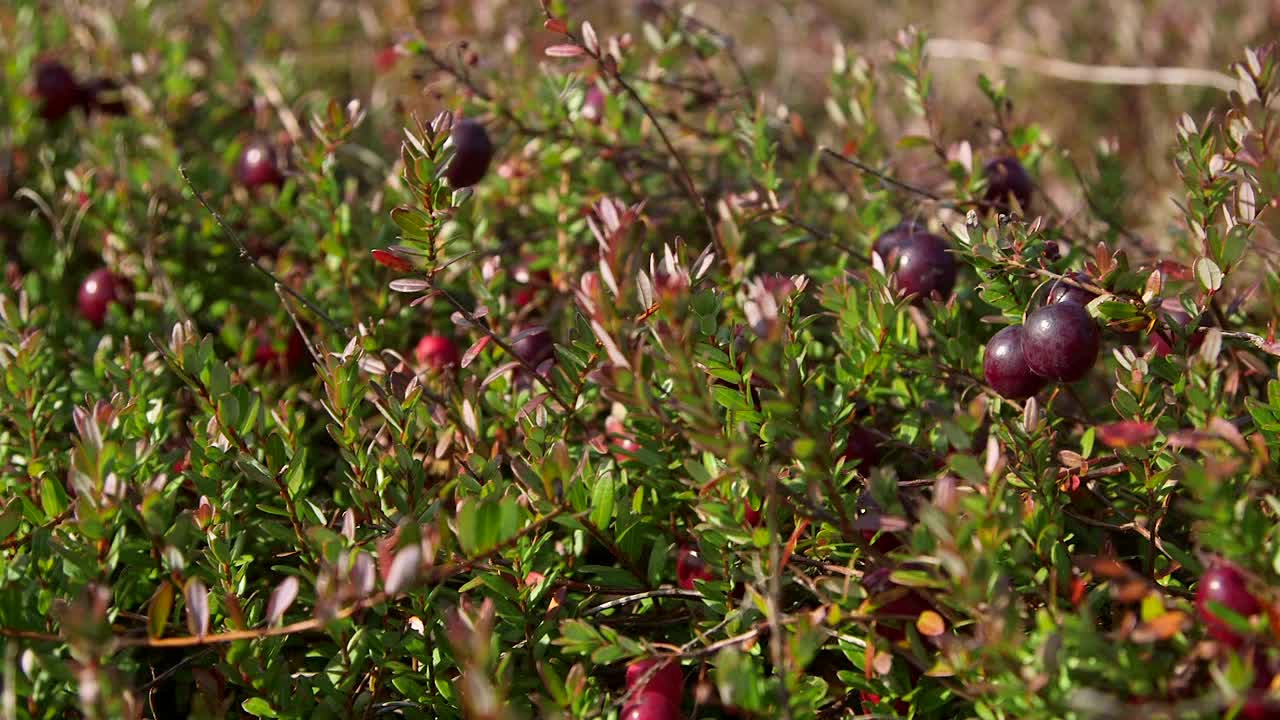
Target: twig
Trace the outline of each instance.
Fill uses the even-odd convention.
[[[283,287],[286,291],[305,306],[314,314],[335,330],[345,332],[346,328],[340,325],[314,303],[284,283],[273,273],[254,258],[238,233],[228,225],[217,211],[212,208],[188,176],[184,167],[180,165],[178,171],[180,175],[201,206],[212,216],[220,228],[233,242],[239,250],[241,257],[260,273],[271,280],[273,284]]]
[[[925,47],[926,56],[942,59],[954,59],[990,63],[1066,80],[1094,84],[1139,86],[1156,85],[1208,87],[1228,92],[1237,88],[1236,79],[1223,73],[1207,69],[1179,67],[1090,65],[1037,55],[1006,47],[998,47],[975,41],[940,38],[930,38]]]
[[[591,616],[611,609],[647,599],[657,597],[681,597],[691,599],[700,599],[704,597],[701,592],[674,588],[661,588],[654,590],[630,595],[603,603],[583,611],[582,616]]]

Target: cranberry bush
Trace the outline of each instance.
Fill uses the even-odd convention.
[[[241,60],[237,38],[261,32],[226,19],[178,33],[140,4],[91,28],[19,0],[5,18],[0,219],[7,263],[0,313],[0,631],[4,646],[2,717],[929,718],[1280,717],[1280,494],[1280,381],[1275,379],[1280,161],[1280,61],[1273,47],[1242,49],[1237,85],[1209,114],[1177,121],[1180,220],[1157,245],[1120,223],[1125,190],[1106,142],[1083,172],[992,79],[975,78],[990,103],[969,138],[943,135],[922,32],[903,30],[887,58],[837,48],[825,92],[805,114],[758,94],[732,36],[659,2],[645,23],[608,32],[552,1],[534,15],[539,56],[477,67],[478,44],[456,45],[418,26],[376,57],[378,70],[431,78],[443,112],[349,99],[342,76]],[[1084,209],[1064,212],[1035,179],[1077,176]],[[85,33],[116,38],[120,57],[96,64],[69,51]],[[885,116],[914,117],[923,134],[890,134]],[[933,171],[925,184],[898,173],[906,157]]]

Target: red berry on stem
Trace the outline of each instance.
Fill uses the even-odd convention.
[[[637,689],[636,694],[653,693],[664,695],[674,703],[678,703],[683,694],[684,680],[679,664],[672,660],[652,658],[632,662],[626,669],[626,685],[629,690],[634,689],[655,666],[659,667],[641,687]]]
[[[846,442],[846,447],[843,457],[847,465],[865,471],[880,463],[882,456],[881,441],[878,435],[860,426],[855,426],[850,429]]]
[[[680,587],[687,590],[694,589],[694,580],[708,580],[712,578],[712,573],[707,565],[694,550],[687,548],[682,548],[679,553],[677,560],[677,579]]]
[[[1028,316],[1023,332],[1022,349],[1027,365],[1033,373],[1047,379],[1066,382],[1074,382],[1086,376],[1096,362],[1100,347],[1100,332],[1094,320],[1081,305],[1073,303],[1058,303],[1037,309]]]
[[[860,691],[859,694],[862,704],[864,713],[871,714],[874,712],[874,706],[879,704],[883,699],[877,694],[866,691]],[[893,702],[894,711],[905,716],[909,711],[910,707],[908,703],[901,700],[897,700]]]
[[[66,66],[56,60],[42,60],[35,67],[34,94],[41,102],[39,113],[42,118],[53,121],[62,118],[75,108],[86,104],[85,90]]]
[[[1262,605],[1247,589],[1247,581],[1243,573],[1233,565],[1225,562],[1218,562],[1210,566],[1202,576],[1197,586],[1195,600],[1197,611],[1211,636],[1220,642],[1232,647],[1238,647],[1243,641],[1243,637],[1230,625],[1217,616],[1210,604],[1216,603],[1245,619],[1262,611]]]
[[[274,345],[272,335],[265,326],[261,326],[253,333],[256,344],[254,355],[254,362],[260,366],[277,368],[286,373],[291,372],[303,362],[306,352],[305,342],[301,335],[295,328],[289,332],[283,352]]]
[[[494,156],[494,147],[483,125],[472,119],[463,119],[453,127],[451,137],[454,153],[444,175],[453,188],[460,188],[475,185],[483,178]]]
[[[1003,157],[992,161],[985,166],[984,171],[988,184],[984,200],[988,205],[1004,210],[1010,209],[1009,196],[1013,197],[1024,211],[1030,205],[1033,188],[1032,180],[1026,170],[1015,157]]]
[[[108,268],[99,268],[88,275],[81,285],[78,295],[78,308],[82,316],[96,327],[102,327],[110,305],[124,300],[128,282],[116,276]]]
[[[925,231],[913,224],[905,224],[881,237],[876,244],[876,251],[883,257],[896,253],[897,260],[890,265],[900,288],[915,296],[917,303],[935,295],[945,300],[951,293],[956,280],[957,268],[955,259],[949,251],[949,245],[943,238]]]
[[[679,708],[677,703],[659,693],[648,692],[638,696],[625,708],[620,716],[620,720],[679,720]]]
[[[1010,399],[1023,399],[1033,396],[1047,384],[1046,379],[1033,373],[1027,363],[1023,349],[1024,331],[1022,326],[1009,326],[999,331],[988,343],[986,347],[983,366],[986,382],[1003,397]]]
[[[420,365],[434,371],[438,371],[457,366],[460,360],[458,349],[450,339],[441,335],[427,335],[421,338],[414,351],[415,357]]]
[[[549,331],[542,327],[533,327],[517,334],[510,346],[515,355],[526,364],[536,367],[554,356],[554,345]]]
[[[280,167],[278,153],[274,146],[264,140],[253,140],[242,151],[236,167],[236,177],[239,183],[251,190],[268,185],[278,186],[284,183],[284,175]]]
[[[1056,304],[1062,302],[1070,302],[1082,305],[1086,305],[1098,296],[1094,293],[1082,288],[1071,285],[1058,279],[1051,287],[1045,304]],[[1092,284],[1092,279],[1088,274],[1081,272],[1073,272],[1068,275],[1069,278],[1078,282]]]

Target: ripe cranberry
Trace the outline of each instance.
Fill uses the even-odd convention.
[[[1023,399],[1033,396],[1046,385],[1047,380],[1033,373],[1027,363],[1023,352],[1024,331],[1022,326],[1009,326],[999,331],[987,344],[983,363],[985,381],[1003,397],[1010,399]]]
[[[1062,302],[1070,302],[1082,305],[1086,305],[1097,297],[1096,293],[1077,287],[1073,286],[1058,280],[1051,287],[1046,304],[1056,304]],[[1079,272],[1073,272],[1067,276],[1078,282],[1092,284],[1092,279],[1087,273]]]
[[[127,106],[121,93],[121,85],[113,79],[106,77],[96,77],[87,82],[84,87],[87,103],[90,110],[106,115],[123,116],[127,114]]]
[[[554,345],[549,331],[542,327],[534,327],[519,333],[511,343],[510,347],[517,357],[525,363],[534,367],[537,367],[554,356]]]
[[[643,686],[637,690],[636,695],[647,693],[655,693],[665,696],[674,703],[678,703],[683,694],[684,680],[679,664],[675,661],[652,658],[636,661],[628,665],[626,673],[626,686],[630,690],[636,687],[655,665],[662,664]]]
[[[688,590],[694,589],[694,580],[708,580],[712,578],[712,574],[706,563],[697,555],[696,551],[688,548],[682,548],[679,553],[677,560],[677,577],[679,587]]]
[[[1193,319],[1182,307],[1180,301],[1171,298],[1162,303],[1159,313],[1168,325],[1185,327],[1193,323]],[[1151,344],[1157,357],[1165,357],[1173,352],[1173,346],[1165,336],[1166,329],[1157,329],[1151,333]],[[1207,331],[1202,327],[1194,332],[1188,342],[1188,352],[1195,353],[1203,343]]]
[[[899,286],[909,294],[915,295],[917,303],[935,295],[944,299],[951,294],[957,275],[957,266],[946,241],[939,236],[926,232],[914,224],[904,224],[877,240],[875,249],[882,257],[893,254],[896,249],[897,261],[890,263]]]
[[[662,694],[649,692],[639,695],[625,708],[620,716],[620,720],[679,720],[679,706]]]
[[[265,326],[260,326],[254,333],[256,345],[254,353],[254,362],[259,366],[277,368],[286,373],[292,372],[296,368],[301,365],[307,352],[304,340],[296,328],[291,331],[286,341],[283,351],[275,346],[272,335]]]
[[[1074,382],[1086,376],[1097,360],[1100,347],[1100,333],[1096,323],[1083,306],[1073,303],[1058,303],[1037,309],[1029,315],[1023,333],[1023,356],[1032,372],[1042,377],[1063,382]]]
[[[108,268],[99,268],[88,275],[81,285],[78,295],[78,308],[81,315],[96,327],[101,327],[107,315],[109,306],[114,303],[126,301],[128,286],[127,281],[115,275]]]
[[[861,532],[865,540],[878,552],[887,553],[901,546],[900,540],[894,535],[890,533],[881,533],[877,530],[864,528]],[[859,516],[870,513],[878,515],[883,514],[883,509],[869,492],[864,491],[857,497],[856,510]]]
[[[913,622],[922,612],[933,609],[929,602],[914,590],[896,584],[890,578],[892,571],[888,568],[879,568],[863,576],[862,585],[872,597],[877,607],[877,633],[892,642],[898,642],[906,637],[905,626]]]
[[[1244,619],[1261,612],[1262,607],[1258,600],[1248,591],[1246,577],[1234,566],[1225,562],[1218,562],[1210,566],[1202,576],[1197,586],[1195,600],[1197,611],[1211,637],[1228,646],[1237,647],[1243,642],[1243,637],[1232,627],[1216,616],[1210,606],[1211,601],[1217,603]]]
[[[992,161],[985,166],[984,171],[988,184],[984,200],[989,206],[1004,210],[1010,209],[1009,196],[1012,195],[1022,209],[1027,209],[1030,205],[1033,188],[1032,180],[1025,169],[1015,157],[1003,157]]]
[[[479,182],[484,176],[494,156],[494,147],[483,125],[472,119],[463,119],[453,127],[451,135],[454,152],[444,175],[452,187],[459,188],[471,186]]]
[[[878,435],[860,426],[855,426],[850,429],[846,442],[846,448],[843,457],[847,465],[865,472],[874,466],[879,464],[882,458],[881,440]]]
[[[427,335],[421,338],[414,351],[415,357],[420,365],[435,371],[439,371],[447,368],[457,366],[460,359],[458,350],[450,338],[440,335]]]
[[[759,509],[752,507],[752,502],[750,498],[744,498],[743,502],[744,506],[744,519],[747,525],[751,527],[758,527],[762,519],[763,503]]]
[[[268,185],[278,186],[284,183],[284,175],[280,165],[279,154],[273,145],[263,140],[253,140],[243,149],[236,167],[236,177],[240,184],[251,190]]]
[[[902,246],[903,242],[914,235],[927,233],[927,228],[911,220],[906,220],[891,228],[878,237],[873,246],[874,252],[880,255],[887,263],[894,250],[898,249]]]
[[[86,103],[85,90],[66,66],[56,60],[41,60],[35,67],[34,94],[41,102],[39,113],[42,118],[52,121],[59,120],[77,107],[83,107]]]
[[[879,704],[882,700],[881,696],[867,691],[860,691],[859,695],[862,702],[863,712],[869,715],[874,713],[874,706]],[[910,707],[908,703],[902,700],[894,700],[893,707],[896,712],[904,717],[908,714]]]

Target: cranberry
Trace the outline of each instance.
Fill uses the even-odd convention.
[[[707,565],[694,550],[683,548],[679,553],[677,560],[677,577],[679,587],[688,590],[694,589],[694,580],[708,580],[712,578],[712,573]]]
[[[890,578],[892,571],[888,568],[879,568],[863,576],[862,585],[874,599],[877,617],[884,618],[877,623],[877,633],[892,642],[898,642],[906,637],[905,625],[913,622],[922,612],[933,609],[926,599],[913,590],[896,584]]]
[[[434,371],[457,366],[460,360],[457,348],[449,338],[439,335],[426,335],[420,340],[415,349],[415,357],[420,365]]]
[[[455,152],[445,172],[445,176],[453,188],[460,188],[475,185],[484,177],[494,156],[494,147],[483,125],[471,119],[463,119],[452,128],[451,139]]]
[[[948,243],[941,237],[924,231],[919,226],[909,223],[900,226],[878,239],[875,246],[876,252],[883,257],[896,254],[896,262],[889,261],[900,288],[916,297],[917,303],[935,295],[944,299],[950,295],[956,281],[957,267],[955,259],[950,252]]]
[[[881,441],[878,435],[860,426],[853,426],[850,431],[846,441],[846,447],[843,457],[848,466],[864,471],[880,463],[882,456]]]
[[[97,328],[104,324],[110,304],[125,301],[128,288],[127,281],[115,275],[108,268],[99,268],[88,275],[81,285],[78,295],[78,307],[81,315]]]
[[[254,362],[260,366],[277,368],[286,373],[291,372],[302,363],[307,352],[304,339],[296,328],[288,335],[283,351],[275,346],[272,337],[265,326],[259,326],[254,335],[256,344],[254,355]]]
[[[985,166],[984,171],[988,184],[984,200],[989,206],[1004,210],[1009,209],[1009,197],[1012,195],[1022,209],[1027,209],[1030,205],[1033,188],[1032,180],[1025,169],[1015,157],[1003,157],[992,161]]]
[[[758,509],[753,506],[750,498],[744,498],[743,502],[744,508],[744,519],[747,525],[751,527],[758,527],[762,519],[763,504]]]
[[[873,714],[875,706],[881,703],[882,699],[880,695],[867,691],[860,691],[859,695],[862,702],[863,712],[867,714]],[[910,707],[907,702],[900,700],[893,701],[893,707],[896,712],[904,716],[908,714]]]
[[[1197,586],[1195,600],[1197,611],[1211,636],[1225,645],[1237,648],[1243,641],[1243,637],[1231,626],[1216,616],[1210,606],[1211,602],[1219,604],[1242,618],[1247,618],[1262,611],[1261,603],[1246,589],[1247,582],[1245,576],[1234,566],[1225,562],[1218,562],[1210,566],[1202,576]]]
[[[626,685],[629,690],[634,689],[655,665],[661,665],[636,693],[638,695],[646,693],[655,693],[665,696],[674,703],[678,703],[683,694],[684,680],[679,664],[675,661],[652,658],[636,661],[628,665],[626,673]]]
[[[280,165],[279,154],[273,145],[263,140],[253,140],[243,149],[236,167],[236,176],[239,183],[251,190],[265,186],[278,186],[283,184],[285,178]]]
[[[534,327],[518,333],[515,339],[511,342],[510,346],[515,355],[526,364],[537,367],[554,356],[554,345],[549,331],[542,327]]]
[[[908,220],[902,222],[880,235],[873,245],[874,252],[887,262],[894,251],[900,248],[906,240],[915,235],[927,233],[927,228],[913,221]]]
[[[669,699],[665,695],[650,692],[639,695],[623,710],[619,720],[679,720],[679,709],[676,703]]]
[[[1100,347],[1100,333],[1096,323],[1083,306],[1073,303],[1059,303],[1039,308],[1029,315],[1023,333],[1023,355],[1030,370],[1043,378],[1066,382],[1074,382],[1086,376],[1097,360]]]
[[[1046,304],[1056,304],[1062,302],[1070,302],[1082,305],[1086,305],[1098,296],[1091,291],[1057,280],[1051,287]],[[1070,279],[1083,283],[1092,284],[1092,279],[1088,274],[1081,272],[1074,272],[1067,275]]]
[[[1010,399],[1023,399],[1033,396],[1046,385],[1047,380],[1033,373],[1028,365],[1023,351],[1024,331],[1022,326],[1009,326],[999,331],[988,343],[986,347],[983,366],[986,382],[1003,397]]]
[[[35,67],[34,94],[41,102],[39,113],[42,118],[52,121],[60,120],[77,107],[83,107],[86,103],[85,90],[68,67],[55,60],[41,60]]]

